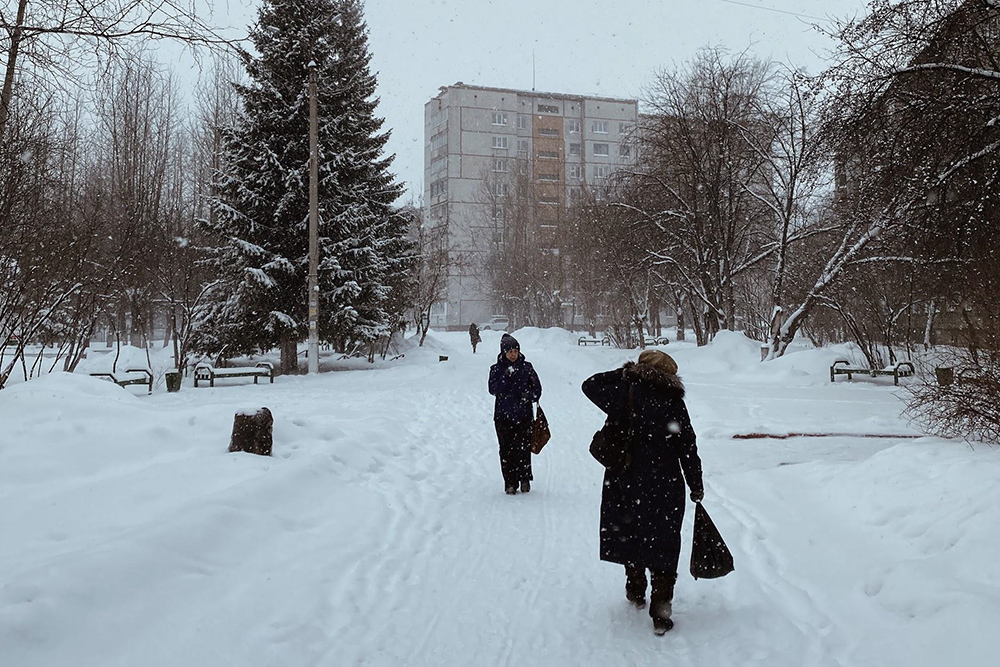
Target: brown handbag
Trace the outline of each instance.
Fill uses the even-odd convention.
[[[535,418],[532,425],[531,450],[533,454],[539,454],[542,449],[551,437],[548,421],[540,405],[538,405]]]

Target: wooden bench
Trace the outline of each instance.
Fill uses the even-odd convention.
[[[133,385],[147,385],[147,394],[151,394],[153,385],[153,374],[148,368],[129,368],[123,372],[94,372],[90,373],[91,376],[109,380],[122,387]]]
[[[898,362],[890,368],[884,369],[871,369],[851,366],[847,360],[836,360],[830,368],[830,376],[831,382],[835,382],[835,375],[846,374],[848,379],[851,380],[854,374],[862,374],[869,375],[873,378],[877,376],[892,376],[894,379],[894,385],[898,386],[900,377],[909,377],[914,375],[915,369],[912,363],[908,361],[902,361]]]
[[[610,339],[606,336],[601,339],[594,338],[583,336],[578,339],[578,346],[582,345],[583,346],[592,345],[590,344],[605,346],[610,346],[611,344]]]
[[[273,385],[274,369],[270,362],[263,361],[258,363],[253,367],[214,368],[210,363],[200,363],[196,366],[194,374],[194,387],[198,387],[199,381],[209,381],[209,386],[214,387],[216,379],[240,377],[252,377],[254,384],[258,384],[258,378],[267,377]]]

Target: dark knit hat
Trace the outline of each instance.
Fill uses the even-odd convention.
[[[500,346],[501,353],[505,353],[512,349],[520,349],[520,346],[517,340],[512,336],[506,333],[504,333],[501,339]]]

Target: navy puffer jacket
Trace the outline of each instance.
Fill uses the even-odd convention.
[[[511,363],[502,352],[498,356],[497,363],[491,367],[489,378],[489,394],[496,396],[494,415],[494,421],[522,422],[533,420],[534,416],[531,404],[538,401],[542,391],[539,379],[531,363],[526,361],[525,357],[519,353],[517,360]]]

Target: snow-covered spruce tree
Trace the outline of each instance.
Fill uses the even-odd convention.
[[[221,280],[211,312],[203,317],[198,339],[204,352],[229,356],[280,346],[282,372],[296,370],[296,343],[307,336],[309,140],[309,64],[315,62],[319,121],[320,339],[340,345],[373,341],[389,333],[394,322],[386,307],[400,253],[409,249],[398,238],[405,230],[392,206],[402,189],[388,170],[394,156],[383,155],[389,132],[380,131],[384,120],[376,116],[376,76],[372,73],[361,0],[263,0],[251,38],[258,55],[243,55],[250,83],[236,87],[243,106],[238,122],[223,132],[223,156],[214,217],[204,224],[224,241],[218,255]]]

